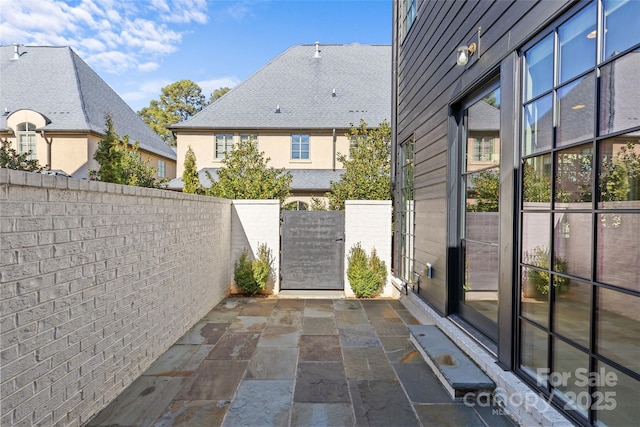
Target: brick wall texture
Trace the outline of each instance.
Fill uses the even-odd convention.
[[[232,277],[230,253],[231,235],[231,201],[208,197],[80,180],[0,169],[0,426],[63,425],[81,425],[112,400],[227,294]]]

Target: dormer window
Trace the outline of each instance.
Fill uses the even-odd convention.
[[[33,160],[37,159],[36,146],[36,132],[35,134],[36,127],[33,123],[25,122],[17,125],[17,131],[16,135],[17,139],[17,150],[19,154],[28,153],[28,159]]]

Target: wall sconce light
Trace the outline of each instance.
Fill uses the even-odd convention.
[[[462,46],[457,49],[457,58],[456,62],[458,66],[463,66],[467,64],[471,56],[473,56],[476,51],[476,43],[472,43],[468,46]]]

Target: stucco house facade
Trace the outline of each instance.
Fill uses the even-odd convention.
[[[104,133],[106,114],[112,115],[115,131],[122,137],[128,134],[130,143],[140,142],[139,151],[143,159],[150,159],[149,165],[156,168],[158,177],[174,178],[176,171],[176,152],[160,139],[124,101],[68,46],[20,46],[0,46],[0,139],[2,143],[11,142],[11,147],[20,152],[31,151],[32,157],[52,171],[57,171],[76,178],[88,178],[88,169],[99,170],[99,164],[92,158]]]
[[[448,334],[469,337],[483,349],[480,365],[523,382],[540,407],[548,402],[575,425],[637,425],[640,415],[640,216],[640,50],[640,1],[516,1],[438,2],[419,0],[394,1],[392,139],[395,216],[395,274],[416,298],[425,304]],[[522,401],[517,410],[528,411]]]
[[[226,152],[231,149],[233,143],[248,138],[256,140],[265,157],[270,159],[269,166],[284,168],[293,175],[292,196],[286,203],[297,202],[308,204],[312,196],[321,197],[329,190],[330,182],[339,180],[344,167],[337,160],[338,153],[348,154],[350,141],[346,135],[351,125],[358,125],[362,119],[371,127],[377,127],[383,120],[389,121],[391,105],[391,47],[382,45],[345,44],[341,45],[323,45],[315,44],[292,46],[240,84],[190,119],[172,126],[177,142],[177,179],[170,183],[169,188],[181,189],[184,158],[189,146],[195,152],[201,182],[206,186],[211,185],[204,172],[209,171],[215,179],[215,171],[220,168]]]

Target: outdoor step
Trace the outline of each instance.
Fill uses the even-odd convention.
[[[411,340],[426,361],[431,367],[436,376],[454,399],[461,399],[468,393],[490,393],[496,388],[495,384],[459,347],[435,325],[409,325],[409,331]]]

